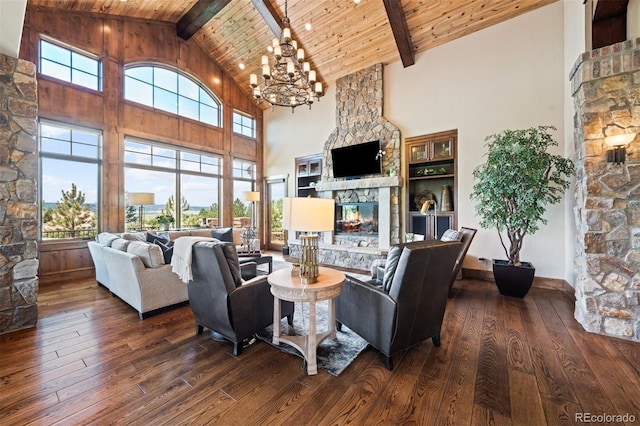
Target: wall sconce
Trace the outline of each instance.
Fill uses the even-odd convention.
[[[612,149],[607,151],[606,155],[607,157],[607,162],[612,162],[616,164],[624,164],[626,155],[626,147],[631,141],[635,139],[636,133],[631,133],[629,134],[621,134],[609,136],[605,137],[605,143],[614,149]]]

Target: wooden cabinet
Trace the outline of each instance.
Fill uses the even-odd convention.
[[[296,197],[316,197],[317,194],[315,186],[321,180],[323,159],[322,158],[322,154],[316,154],[302,157],[298,157],[295,159],[296,181]]]
[[[405,140],[407,167],[405,167],[406,205],[407,218],[406,223],[406,232],[425,235],[425,239],[439,238],[449,228],[457,229],[457,165],[456,160],[457,138],[457,130],[438,133],[407,138]],[[420,211],[425,202],[430,202],[426,214]]]

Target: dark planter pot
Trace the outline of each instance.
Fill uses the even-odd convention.
[[[509,265],[508,261],[504,260],[498,260],[494,259],[493,266],[494,278],[499,291],[502,295],[514,297],[522,298],[527,294],[531,287],[534,279],[535,269],[533,265],[528,262],[522,262],[521,266],[517,266]]]

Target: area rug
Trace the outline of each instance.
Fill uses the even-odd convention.
[[[317,366],[321,369],[336,377],[349,366],[366,347],[367,342],[344,325],[341,331],[337,331],[337,338],[332,340],[329,336],[321,342],[317,349]],[[294,325],[289,327],[286,318],[281,320],[281,335],[306,335],[309,327],[309,304],[295,303]],[[258,338],[285,352],[304,358],[302,354],[295,348],[285,343],[272,345],[273,328],[270,326],[257,333]],[[328,330],[328,301],[322,301],[316,303],[317,331],[322,332]]]

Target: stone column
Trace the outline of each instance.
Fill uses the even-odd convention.
[[[0,334],[23,328],[35,326],[37,319],[38,272],[37,245],[38,228],[37,153],[37,94],[36,69],[34,64],[26,61],[0,55]]]
[[[640,341],[640,38],[584,53],[578,60],[571,73],[572,91],[575,106],[576,195],[575,219],[577,240],[576,249],[575,317],[587,331],[636,341]],[[607,163],[607,152],[610,148],[605,142],[605,137],[621,133],[636,133],[636,138],[628,145],[626,164]]]

